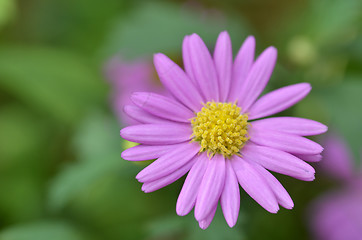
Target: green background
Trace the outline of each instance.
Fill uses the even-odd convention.
[[[258,54],[268,46],[273,45],[278,48],[278,62],[267,90],[304,81],[312,83],[313,89],[307,98],[282,114],[309,118],[320,121],[345,138],[354,154],[357,168],[361,153],[362,85],[362,2],[358,0],[305,0],[290,1],[246,0],[161,1],[91,0],[0,0],[0,240],[9,240],[158,239],[310,239],[308,207],[313,199],[337,184],[317,171],[315,182],[303,182],[284,176],[277,176],[293,198],[295,205],[293,210],[281,209],[277,215],[266,212],[245,193],[241,192],[241,207],[238,223],[233,229],[229,229],[219,209],[209,229],[202,231],[191,214],[182,218],[175,214],[175,203],[184,179],[153,193],[145,194],[134,177],[143,166],[122,160],[120,154],[125,145],[119,136],[121,124],[112,110],[109,94],[112,90],[104,75],[105,63],[116,54],[121,54],[125,59],[134,60],[142,57],[151,61],[153,52],[161,52],[180,60],[183,35],[197,32],[212,50],[219,31],[228,30],[231,36],[235,53],[248,34],[256,37]]]

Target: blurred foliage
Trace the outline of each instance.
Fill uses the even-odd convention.
[[[14,17],[15,13],[15,9],[16,9],[14,0],[0,0],[0,29],[5,25]]]
[[[97,76],[97,72],[92,69],[84,60],[76,55],[62,51],[37,47],[3,46],[0,50],[0,79],[2,86],[28,104],[33,106],[37,110],[41,110],[55,118],[66,122],[70,122],[80,118],[90,106],[98,104],[104,95],[105,88]],[[103,87],[104,91],[100,91]]]
[[[213,44],[219,33],[224,30],[237,33],[232,35],[233,41],[239,43],[248,35],[246,24],[242,21],[237,22],[236,16],[225,15],[215,9],[208,10],[204,9],[200,9],[201,13],[197,9],[189,11],[186,10],[187,5],[182,7],[172,4],[161,2],[145,2],[136,9],[126,19],[122,18],[119,20],[115,21],[114,25],[106,43],[104,51],[106,55],[113,55],[116,53],[120,53],[125,57],[131,58],[151,55],[156,52],[169,52],[179,54],[180,46],[185,35],[193,33],[198,33],[204,40],[207,44]]]
[[[227,29],[231,35],[235,53],[247,35],[256,35],[258,54],[268,45],[275,45],[279,50],[278,63],[267,89],[271,89],[303,81],[311,82],[313,89],[310,95],[296,106],[282,114],[310,118],[323,122],[346,138],[358,161],[362,145],[361,136],[362,70],[362,2],[358,0],[259,1],[213,0],[142,1],[112,0],[95,1],[79,0],[30,0],[26,1],[0,0],[0,234],[0,240],[85,239],[257,239],[308,239],[309,235],[305,222],[305,210],[312,199],[330,187],[327,179],[317,175],[317,180],[311,183],[301,182],[288,177],[277,176],[289,191],[295,203],[294,210],[282,210],[276,215],[267,213],[242,191],[240,215],[236,228],[229,229],[219,208],[209,230],[200,230],[191,213],[183,218],[175,214],[175,205],[184,177],[170,186],[150,194],[144,194],[134,177],[143,166],[121,160],[120,153],[125,144],[119,137],[120,122],[110,109],[109,94],[112,90],[107,84],[104,76],[105,62],[114,55],[121,55],[124,59],[151,58],[154,52],[164,52],[179,61],[181,57],[181,46],[184,35],[197,32],[212,50],[219,31]]]
[[[15,226],[8,229],[0,234],[0,239],[3,240],[14,240],[12,239],[21,240],[35,239],[42,240],[52,239],[57,240],[62,240],[66,239],[69,240],[73,240],[92,239],[88,236],[87,238],[77,229],[64,222],[45,221],[41,222],[35,222],[30,224]]]

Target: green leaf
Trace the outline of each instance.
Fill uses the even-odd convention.
[[[0,240],[50,240],[48,239],[57,240],[82,240],[89,239],[89,237],[85,238],[85,237],[79,230],[72,226],[64,222],[56,221],[46,221],[48,222],[42,221],[44,222],[38,222],[20,225],[16,225],[4,230],[0,234]]]
[[[181,53],[182,41],[185,35],[195,33],[199,34],[207,44],[214,46],[217,36],[222,30],[228,30],[233,40],[239,45],[246,36],[246,26],[240,19],[233,21],[221,13],[217,14],[204,8],[202,16],[199,12],[190,10],[186,7],[181,8],[179,5],[153,2],[151,3],[147,2],[139,5],[127,19],[121,19],[116,23],[109,36],[104,49],[105,55],[112,55],[118,52],[127,57],[149,56],[156,52],[171,52]]]
[[[97,72],[88,64],[86,60],[76,55],[62,51],[48,48],[38,47],[21,47],[4,46],[0,48],[0,85],[5,88],[26,103],[32,106],[36,109],[55,118],[69,123],[80,118],[85,111],[91,107],[99,103],[105,92],[105,88],[101,81],[97,76]]]

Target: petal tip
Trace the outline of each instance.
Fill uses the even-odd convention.
[[[191,33],[193,34],[189,35],[190,38],[199,38],[201,37],[197,34],[195,33]]]
[[[203,220],[199,221],[199,226],[202,230],[206,230],[209,226],[209,225],[206,220]]]
[[[161,75],[162,75],[170,70],[174,65],[172,61],[165,55],[161,53],[156,53],[153,58],[154,60],[154,64],[158,74]]]
[[[141,180],[144,176],[144,175],[142,171],[138,173],[135,178],[140,182],[143,182]]]
[[[127,160],[127,156],[128,158],[127,153],[126,150],[125,152],[124,150],[121,154],[121,158],[125,160]]]
[[[269,47],[265,50],[266,55],[267,54],[268,54],[269,58],[273,60],[273,61],[276,60],[278,52],[277,49],[273,46],[271,46]]]
[[[294,204],[292,201],[291,203],[284,206],[284,208],[289,209],[290,210],[294,208]]]
[[[230,38],[229,33],[225,30],[223,31],[219,34],[218,38]]]
[[[256,43],[255,37],[253,35],[249,35],[245,40],[244,42],[250,44],[252,44],[254,47]]]
[[[328,130],[328,126],[327,126],[323,124],[321,124],[321,133],[320,134],[326,133]]]
[[[237,219],[236,220],[232,219],[228,219],[230,220],[226,220],[227,223],[230,228],[232,228],[236,225]]]
[[[176,211],[177,215],[182,216],[184,216],[188,214],[188,213],[185,212],[185,210],[177,205],[176,206]]]
[[[279,206],[275,206],[277,207],[274,207],[266,210],[269,212],[273,214],[274,214],[278,213],[279,209]]]
[[[146,193],[148,193],[147,188],[144,183],[141,188],[142,191]]]
[[[127,137],[127,130],[128,129],[124,128],[120,130],[120,136],[125,139],[127,139],[124,137]]]

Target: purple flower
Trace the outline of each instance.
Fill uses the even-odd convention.
[[[183,56],[185,71],[160,52],[154,55],[154,63],[161,81],[174,98],[165,97],[154,93],[138,92],[133,94],[131,98],[137,107],[125,106],[125,113],[144,124],[127,127],[121,130],[121,136],[127,140],[142,144],[126,150],[121,154],[124,159],[134,161],[157,159],[138,174],[136,178],[143,183],[142,190],[148,193],[170,184],[189,172],[177,201],[176,211],[178,215],[186,215],[195,207],[195,217],[202,229],[206,229],[212,221],[219,201],[228,225],[233,228],[238,218],[240,200],[239,185],[257,202],[269,212],[276,213],[279,209],[278,204],[289,209],[293,208],[293,203],[288,193],[273,175],[266,169],[307,181],[313,181],[315,170],[302,160],[319,161],[322,147],[316,143],[303,137],[322,133],[327,130],[326,126],[311,120],[292,117],[279,117],[257,120],[284,110],[304,98],[312,88],[308,83],[302,83],[288,86],[269,93],[257,99],[266,85],[272,73],[278,53],[274,47],[268,47],[254,62],[255,39],[251,36],[247,38],[233,62],[231,43],[227,32],[222,32],[218,37],[213,58],[199,36],[195,34],[185,37],[183,44]]]
[[[324,160],[321,163],[321,168],[332,177],[338,179],[342,186],[340,190],[330,192],[322,196],[313,203],[312,211],[310,213],[312,219],[310,226],[317,239],[324,240],[360,240],[362,237],[362,169],[354,170],[353,160],[349,151],[343,140],[336,136],[329,136],[325,144]]]
[[[151,63],[145,59],[139,59],[135,61],[126,61],[121,59],[120,57],[116,56],[109,60],[105,68],[105,74],[107,78],[111,83],[112,87],[111,99],[114,111],[119,119],[123,122],[127,124],[139,124],[139,122],[132,119],[127,116],[123,111],[123,106],[132,104],[130,97],[131,93],[137,91],[150,91],[159,93],[164,94],[165,92],[164,88],[158,83],[156,79],[153,79],[153,67]]]

